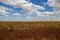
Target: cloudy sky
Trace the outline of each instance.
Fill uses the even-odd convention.
[[[60,6],[59,3],[60,5],[60,0],[0,0],[0,21],[47,21],[60,20]]]

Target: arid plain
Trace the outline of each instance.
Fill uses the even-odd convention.
[[[44,21],[38,22],[14,22],[10,21],[12,22],[0,22],[0,40],[60,40],[60,22],[58,21],[53,21],[55,22],[51,21],[46,21],[42,22]]]

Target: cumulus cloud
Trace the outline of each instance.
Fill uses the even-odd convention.
[[[42,10],[46,9],[42,6],[36,5],[31,2],[24,0],[0,0],[0,2],[2,2],[6,4],[12,5],[17,8],[21,8],[24,9],[20,12],[23,12],[24,15],[29,15],[33,13],[36,13],[38,17],[39,16],[44,17],[54,14],[53,12],[47,12],[49,11],[45,12],[38,12],[38,10]],[[5,10],[9,10],[9,9],[4,7],[0,7],[1,12],[0,10],[1,13],[0,14],[5,15],[9,16],[7,15],[10,13],[5,11]],[[48,0],[47,4],[50,4],[48,5],[53,6],[55,2],[54,0],[52,1],[53,0]],[[18,13],[14,13],[10,15],[17,16],[22,16]]]
[[[60,0],[48,0],[48,2],[47,2],[49,6],[52,6],[55,14],[57,14],[54,16],[59,17],[60,17]]]
[[[40,16],[45,17],[45,14],[44,16],[42,12],[38,12],[36,13],[39,18]]]
[[[16,16],[17,16],[17,17],[21,15],[19,13],[15,13],[11,15]]]
[[[60,0],[48,0],[47,3],[49,6],[56,7],[60,7]]]
[[[60,17],[60,0],[55,0],[54,11],[57,17]]]
[[[48,0],[47,3],[49,6],[54,6],[55,2],[55,0]]]
[[[28,1],[24,0],[0,0],[0,2],[4,2],[3,3],[15,6],[15,7],[25,9],[23,10],[24,14],[28,14],[33,13],[39,10],[43,10],[46,9],[42,6],[39,6],[32,3]]]
[[[54,12],[50,12],[46,11],[43,13],[49,15],[54,14]]]
[[[54,12],[50,12],[46,11],[44,12],[38,12],[36,13],[38,17],[49,17],[49,16],[54,14]]]
[[[10,9],[7,8],[2,6],[0,6],[0,7],[0,15],[3,16],[8,16],[9,12],[5,11]]]

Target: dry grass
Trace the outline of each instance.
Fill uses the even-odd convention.
[[[0,40],[60,40],[60,22],[0,22]]]

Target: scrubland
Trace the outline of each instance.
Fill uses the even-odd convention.
[[[56,22],[49,21],[51,22],[44,21],[46,22],[0,22],[0,40],[60,40],[60,22],[58,21],[59,22],[54,21]]]

